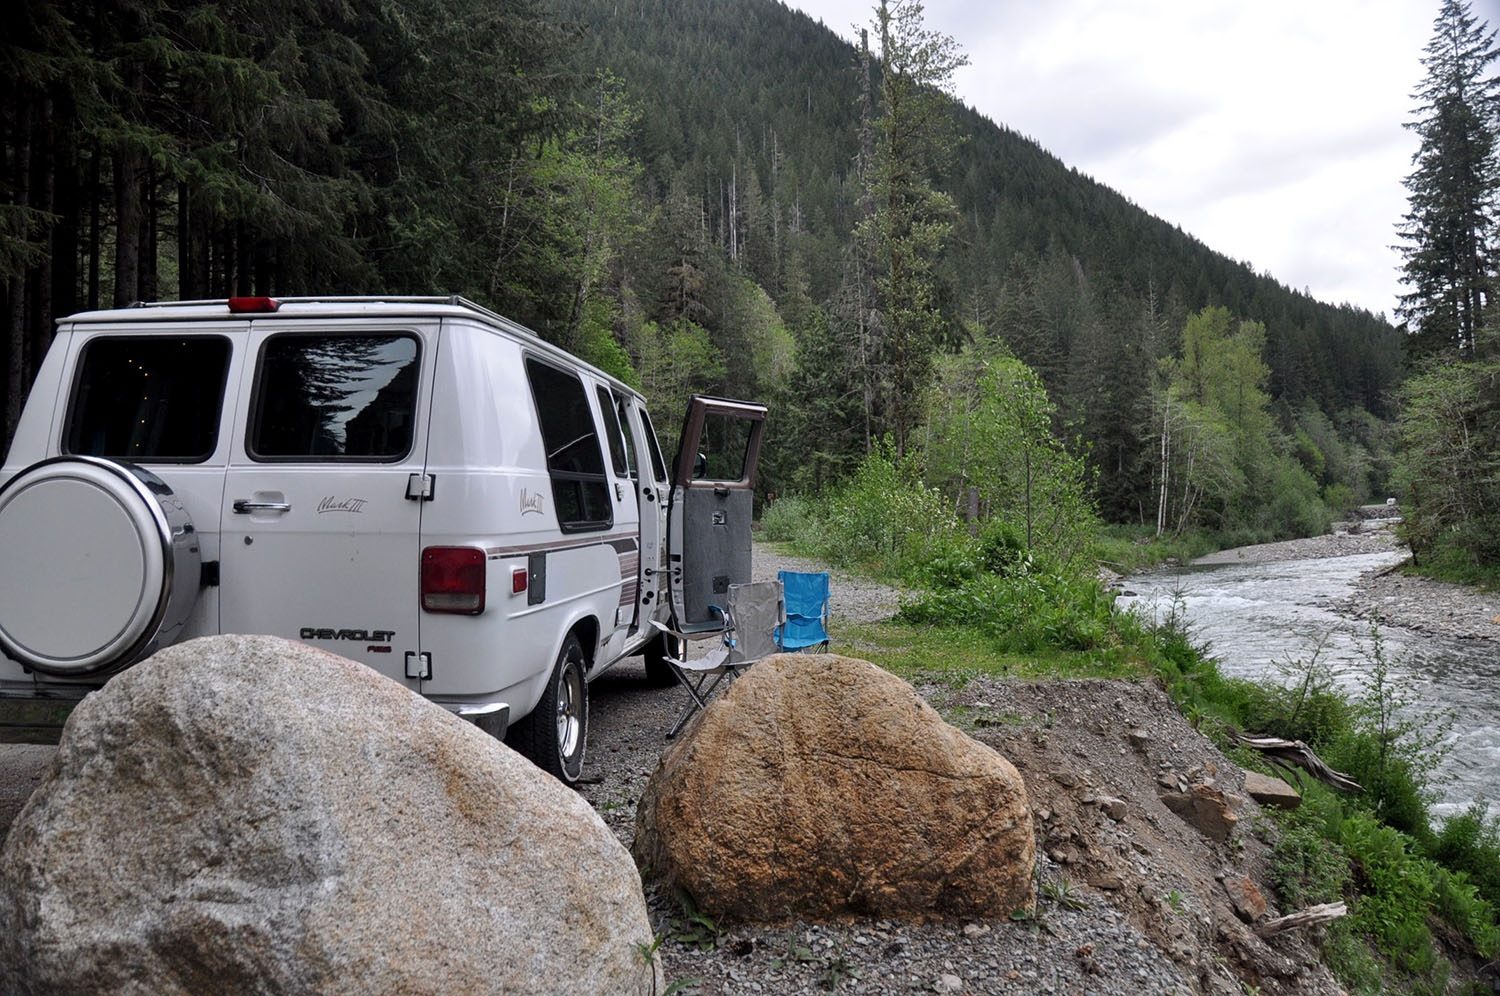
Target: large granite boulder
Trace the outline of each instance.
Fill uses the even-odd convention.
[[[634,854],[643,871],[689,893],[699,907],[718,919],[754,921],[863,915],[883,917],[1001,917],[1033,904],[1034,837],[1025,788],[1015,768],[999,754],[945,723],[908,684],[867,662],[835,656],[776,655],[754,666],[699,717],[661,759],[638,808]]]
[[[268,637],[225,636],[179,644],[113,679],[72,713],[48,780],[35,792],[0,851],[0,991],[26,993],[660,993],[660,970],[644,948],[652,939],[638,874],[623,846],[579,797],[486,734],[362,665],[295,643]]]

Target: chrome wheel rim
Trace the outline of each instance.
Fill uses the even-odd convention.
[[[563,672],[557,702],[557,739],[561,759],[569,761],[577,754],[582,733],[581,703],[582,699],[581,672],[575,661],[569,660]]]

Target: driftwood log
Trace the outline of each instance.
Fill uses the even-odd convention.
[[[1348,776],[1332,769],[1304,742],[1272,737],[1248,736],[1235,732],[1234,736],[1237,742],[1262,753],[1272,765],[1291,774],[1294,767],[1301,769],[1337,791],[1345,793],[1356,793],[1362,791],[1362,786]]]
[[[1333,903],[1318,905],[1281,917],[1265,921],[1255,927],[1255,933],[1263,939],[1285,932],[1332,921],[1346,915],[1348,911],[1343,901]]]

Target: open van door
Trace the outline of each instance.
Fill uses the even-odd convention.
[[[710,607],[723,605],[730,585],[751,582],[751,528],[755,477],[767,410],[764,405],[699,396],[691,397],[673,471],[668,521],[668,574],[675,629],[683,633],[718,631],[723,618]]]

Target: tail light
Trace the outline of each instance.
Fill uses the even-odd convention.
[[[423,550],[421,560],[421,596],[423,609],[430,612],[451,613],[476,615],[484,612],[486,588],[486,554],[482,549],[467,547],[428,547]]]

